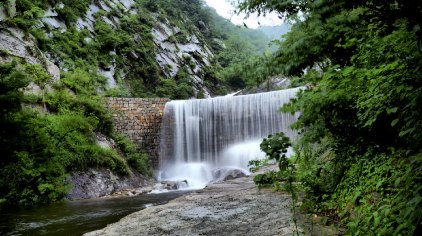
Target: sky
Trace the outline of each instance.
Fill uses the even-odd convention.
[[[207,4],[211,7],[215,8],[218,14],[225,18],[230,19],[234,24],[239,25],[243,25],[244,22],[249,28],[255,28],[259,27],[259,23],[262,25],[279,25],[283,23],[275,14],[270,14],[265,17],[259,17],[255,14],[244,20],[245,15],[238,15],[234,14],[234,7],[230,4],[230,0],[205,0]]]

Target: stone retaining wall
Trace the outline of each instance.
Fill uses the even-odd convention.
[[[113,120],[116,131],[125,135],[135,143],[139,149],[147,151],[149,154],[154,168],[158,167],[158,163],[160,138],[160,130],[165,104],[170,100],[166,98],[108,98],[107,102],[107,106],[113,110]]]

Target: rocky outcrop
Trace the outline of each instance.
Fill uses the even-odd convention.
[[[142,193],[142,191],[136,191],[136,189],[153,186],[154,182],[150,179],[143,176],[137,173],[133,173],[128,176],[119,176],[107,169],[95,169],[91,168],[86,171],[78,171],[72,172],[68,182],[73,186],[71,190],[67,196],[67,198],[72,200],[77,199],[84,199],[97,198],[111,195],[114,193],[121,192],[124,190],[130,190],[129,192],[133,194]]]
[[[95,15],[101,11],[109,13],[115,9],[119,9],[119,11],[127,15],[136,14],[136,10],[131,7],[136,3],[132,0],[120,0],[104,1],[101,0],[97,1],[92,1],[87,10],[85,17],[76,19],[75,27],[79,30],[87,29],[92,35],[84,39],[89,43],[95,36],[95,31],[94,26],[97,20]],[[41,19],[42,23],[52,29],[58,30],[63,33],[67,31],[67,27],[64,21],[59,18],[56,9],[63,8],[63,3],[59,3],[59,4],[52,6],[46,11]],[[114,58],[106,68],[98,68],[97,72],[101,75],[107,78],[107,83],[109,88],[117,87],[117,81],[115,73],[116,69],[116,62]],[[115,16],[101,16],[101,20],[115,28],[119,27],[120,23],[120,19]],[[108,52],[111,56],[115,55],[115,51]],[[53,37],[53,34],[49,33],[47,37]]]
[[[156,13],[147,13],[157,20],[152,30],[152,35],[157,49],[155,57],[157,63],[160,67],[163,75],[169,79],[174,78],[182,68],[189,74],[189,83],[194,89],[196,96],[210,97],[210,92],[205,83],[206,72],[214,56],[204,39],[204,31],[208,27],[202,22],[198,27],[188,31],[177,27],[170,19],[166,19]],[[84,39],[86,43],[96,39],[95,25],[98,21],[102,21],[117,30],[121,27],[122,18],[137,14],[141,14],[134,0],[91,0],[84,15],[78,18],[73,25],[67,25],[58,12],[65,7],[64,2],[50,5],[36,23],[36,27],[44,29],[46,37],[53,38],[56,32],[64,33],[74,26],[78,31],[85,30],[90,32]],[[55,79],[60,79],[60,68],[66,72],[65,62],[52,53],[46,57],[37,47],[36,41],[30,36],[19,29],[9,28],[2,28],[0,32],[0,50],[4,50],[14,56],[24,58],[30,63],[42,64]],[[109,50],[111,61],[102,63],[96,71],[107,79],[108,88],[114,88],[120,85],[118,81],[128,79],[125,77],[129,75],[132,68],[116,63],[116,50]],[[14,17],[16,13],[16,7],[15,0],[9,0],[5,3],[0,5],[0,23]],[[136,60],[139,56],[135,49],[124,55]],[[139,33],[131,34],[136,41],[141,41]],[[194,24],[186,19],[182,24]],[[0,56],[0,62],[8,59]],[[51,61],[57,64],[56,66]]]
[[[22,30],[17,28],[1,26],[0,24],[0,63],[5,62],[10,62],[15,58],[19,58],[24,60],[30,64],[41,64],[47,71],[51,76],[51,83],[60,79],[60,71],[59,67],[49,60],[41,50],[37,47],[36,40],[32,36],[27,34]],[[41,95],[43,91],[40,86],[39,86],[32,81],[26,89],[25,87],[25,92],[31,94],[36,94]],[[46,89],[50,89],[50,85],[46,85]]]
[[[30,36],[26,35],[24,31],[16,28],[7,27],[3,27],[0,31],[0,48],[4,53],[0,59],[3,61],[9,61],[12,57],[16,57],[24,59],[27,63],[34,64],[43,64],[43,63],[40,57],[40,52],[37,47],[35,42]]]
[[[175,77],[182,67],[186,68],[193,79],[193,84],[197,94],[200,90],[204,95],[206,97],[210,97],[210,93],[204,82],[204,71],[206,67],[211,65],[210,61],[214,56],[210,49],[206,45],[205,43],[200,41],[197,35],[193,34],[186,34],[177,27],[171,25],[169,21],[158,22],[157,23],[152,32],[156,44],[160,52],[156,56],[156,60],[165,74],[169,77]]]
[[[205,97],[210,97],[210,93],[204,82],[205,67],[210,66],[210,61],[214,55],[199,36],[202,32],[192,33],[186,33],[176,26],[172,25],[168,19],[163,20],[160,16],[152,14],[156,19],[156,23],[152,31],[153,38],[158,50],[157,51],[156,60],[165,76],[169,78],[175,77],[181,68],[186,68],[191,78],[191,81],[196,93],[204,94]],[[134,0],[113,0],[109,1],[99,0],[91,2],[84,17],[77,18],[75,26],[78,30],[86,29],[92,34],[84,40],[89,41],[95,39],[95,24],[97,20],[101,20],[110,25],[117,30],[120,26],[121,20],[118,16],[109,13],[116,11],[120,12],[125,16],[134,14],[138,14]],[[68,27],[64,21],[60,19],[56,10],[64,7],[63,2],[49,8],[41,19],[39,26],[42,27],[46,26],[51,29],[62,32],[66,32]],[[124,79],[126,73],[125,68],[118,68],[114,58],[106,68],[98,68],[98,73],[108,79],[108,87],[112,88],[117,87],[118,78]],[[135,51],[130,51],[129,56],[136,59],[139,58]],[[101,12],[108,13],[98,17],[97,14]],[[140,36],[136,34],[132,36],[136,39]],[[109,51],[110,55],[115,54],[115,51]],[[46,36],[53,37],[51,32]],[[115,74],[117,71],[123,72],[120,74]]]
[[[17,28],[7,27],[0,27],[0,51],[3,51],[0,54],[0,62],[11,61],[13,57],[21,58],[25,60],[28,64],[41,64],[46,68],[48,73],[52,76],[53,81],[60,79],[60,70],[57,66],[47,59],[43,52],[37,47],[36,40],[32,36],[27,34],[22,30]]]

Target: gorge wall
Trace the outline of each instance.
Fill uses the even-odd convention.
[[[160,142],[160,130],[165,104],[171,100],[164,98],[108,98],[106,102],[107,103],[107,107],[111,109],[113,114],[113,120],[116,131],[125,135],[134,142],[140,150],[146,151],[149,155],[154,168],[158,166],[158,150]]]

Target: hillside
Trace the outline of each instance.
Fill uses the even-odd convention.
[[[173,98],[184,98],[214,94],[224,85],[219,77],[213,74],[221,69],[217,66],[227,67],[232,61],[220,55],[222,51],[236,50],[240,55],[237,61],[263,51],[269,40],[258,31],[236,27],[199,1],[188,2],[184,1],[96,1],[92,2],[80,0],[72,4],[60,3],[52,0],[49,6],[42,1],[21,1],[17,2],[14,10],[4,5],[2,25],[4,38],[19,40],[19,35],[31,34],[36,39],[27,41],[25,46],[39,48],[42,55],[60,69],[72,72],[74,68],[89,71],[106,78],[105,89],[111,96],[169,96]],[[9,48],[12,42],[4,41],[2,49],[13,55],[19,54],[19,48]],[[28,55],[20,55],[35,62],[43,59],[31,57],[29,52],[20,52]],[[183,93],[177,95],[175,91],[168,92],[168,88],[174,86]],[[8,17],[8,12],[16,12],[14,17]],[[171,84],[175,79],[177,84]]]
[[[263,32],[270,40],[277,40],[281,39],[281,35],[282,36],[289,32],[292,26],[286,23],[283,23],[283,24],[275,26],[261,26],[257,29]]]

